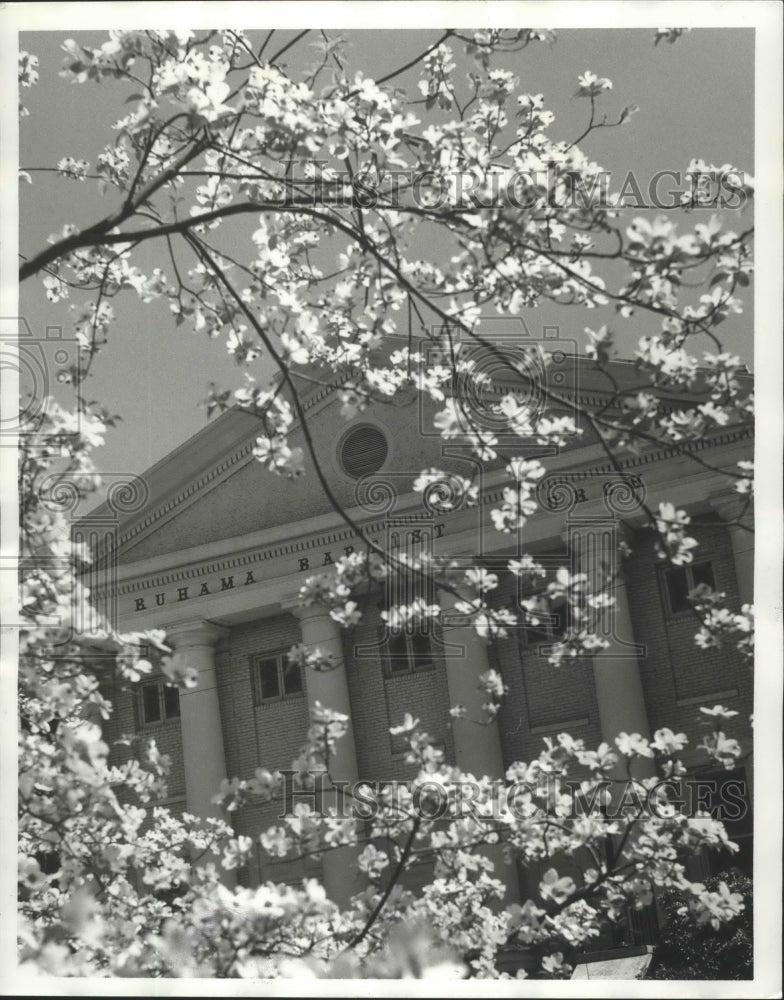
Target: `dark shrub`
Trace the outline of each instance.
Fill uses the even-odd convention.
[[[686,896],[676,891],[667,892],[661,899],[664,915],[660,942],[645,978],[656,980],[744,980],[753,978],[753,900],[751,879],[737,869],[730,869],[704,880],[707,890],[716,891],[723,881],[732,892],[743,894],[745,909],[732,921],[716,930],[709,924],[696,926],[691,915],[677,913],[686,902]]]

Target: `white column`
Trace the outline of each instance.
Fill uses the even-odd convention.
[[[488,717],[483,705],[489,698],[479,685],[479,676],[490,669],[486,643],[472,626],[458,623],[461,615],[454,611],[455,598],[450,594],[440,591],[439,598],[442,609],[442,631],[445,647],[443,654],[446,669],[450,708],[460,704],[466,708],[466,718],[452,718],[452,729],[455,763],[461,771],[479,777],[486,776],[503,782],[505,773],[501,735],[497,717],[486,724],[481,723]],[[482,852],[494,863],[495,875],[506,887],[503,904],[520,903],[520,890],[516,866],[506,864],[501,847],[486,847]]]
[[[167,627],[167,637],[175,652],[175,660],[197,671],[198,683],[193,689],[180,689],[180,708],[187,811],[201,817],[222,817],[221,807],[210,800],[220,789],[221,781],[227,777],[214,652],[215,643],[228,631],[207,621],[195,621]]]
[[[619,732],[638,733],[647,738],[651,738],[637,652],[628,646],[635,642],[625,582],[619,574],[611,591],[615,598],[614,613],[604,614],[606,636],[610,646],[592,659],[602,738],[612,746]]]
[[[466,710],[466,717],[452,719],[452,731],[456,765],[462,770],[480,776],[503,778],[505,772],[500,731],[497,719],[486,725],[478,725],[476,721],[486,719],[487,713],[483,706],[488,696],[479,686],[479,676],[490,669],[487,652],[487,645],[472,626],[457,623],[461,617],[454,609],[455,600],[452,595],[442,592],[439,597],[443,612],[442,629],[446,648],[443,653],[446,668],[450,707],[461,704]]]
[[[709,502],[718,515],[725,521],[730,522],[727,526],[733,553],[740,604],[754,604],[754,528],[753,504],[733,491],[709,496]]]
[[[339,712],[348,717],[348,727],[344,736],[337,741],[334,756],[329,762],[329,778],[333,781],[345,781],[352,785],[358,781],[359,775],[343,646],[340,626],[330,617],[327,608],[316,604],[307,607],[289,606],[289,610],[300,619],[302,644],[310,650],[318,649],[324,654],[330,654],[334,667],[326,671],[306,670],[305,684],[309,710],[313,712],[317,701],[325,708]],[[325,851],[322,855],[322,866],[324,885],[328,896],[341,906],[347,905],[352,896],[366,887],[356,865],[358,851],[354,846]],[[332,799],[327,786],[324,797],[325,808],[332,802],[340,802],[339,798]],[[351,797],[345,796],[342,800],[347,811],[351,809]]]
[[[645,655],[645,649],[635,642],[626,586],[618,552],[618,535],[623,526],[606,518],[569,524],[569,543],[572,553],[574,567],[587,575],[591,590],[597,591],[610,577],[608,589],[615,603],[600,612],[594,626],[595,633],[609,644],[606,648],[592,657],[594,678],[602,740],[615,749],[615,739],[621,732],[638,733],[649,740],[651,735],[638,657]],[[656,771],[650,759],[638,759],[633,770],[634,776],[641,778],[653,775]],[[619,766],[615,777],[625,777],[625,768]]]
[[[317,649],[331,657],[335,668],[323,671],[308,670],[304,679],[309,707],[312,711],[316,702],[320,702],[323,707],[337,711],[347,716],[349,720],[347,733],[337,742],[334,756],[330,763],[329,770],[332,778],[355,782],[359,776],[351,713],[351,708],[340,625],[329,616],[327,609],[319,605],[312,605],[307,607],[290,609],[300,618],[302,642],[309,650]]]

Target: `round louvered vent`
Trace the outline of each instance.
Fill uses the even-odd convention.
[[[374,426],[364,425],[350,430],[343,439],[340,448],[340,463],[346,474],[356,479],[373,473],[379,470],[385,462],[388,451],[387,441],[383,433]]]

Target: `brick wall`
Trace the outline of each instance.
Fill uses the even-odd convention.
[[[141,725],[137,704],[136,685],[115,682],[105,689],[114,706],[114,714],[103,724],[104,738],[110,747],[110,763],[119,766],[128,760],[134,749],[126,746],[113,746],[116,740],[126,737],[136,741],[136,756],[143,760],[145,746],[153,739],[159,751],[169,756],[171,765],[167,786],[168,796],[162,801],[176,812],[185,808],[185,782],[180,719],[175,718],[148,725]],[[149,679],[164,676],[161,674],[152,674]]]
[[[743,740],[749,733],[749,716],[753,710],[753,685],[751,673],[732,648],[701,650],[693,640],[699,624],[690,611],[673,614],[669,609],[663,573],[666,565],[656,556],[652,534],[640,531],[633,540],[634,555],[625,567],[629,603],[636,641],[647,648],[640,665],[651,730],[665,726],[688,735],[694,746],[700,705],[724,704],[740,713],[725,729],[728,735]],[[732,550],[728,532],[722,527],[695,527],[690,533],[699,541],[696,560],[710,560],[717,590],[725,592],[731,607],[739,603]]]
[[[651,731],[664,726],[688,733],[692,745],[699,742],[697,722],[699,705],[724,703],[740,713],[725,730],[742,742],[750,736],[748,718],[753,709],[753,685],[751,673],[731,648],[702,651],[693,640],[699,624],[691,612],[671,613],[666,595],[662,561],[656,557],[652,535],[640,531],[633,541],[634,554],[624,567],[635,641],[646,648],[640,667]],[[542,748],[542,737],[566,730],[592,747],[601,740],[593,671],[590,663],[554,668],[528,647],[524,637],[511,629],[508,638],[495,641],[490,648],[490,663],[500,671],[510,691],[499,715],[505,762],[533,759]],[[726,593],[730,607],[740,606],[729,534],[722,526],[696,526],[693,533],[700,544],[697,559],[711,561],[717,589]],[[495,604],[511,606],[514,599],[514,582],[502,577],[502,584],[494,594]],[[588,720],[577,725],[570,720]]]
[[[309,722],[306,693],[301,693],[277,701],[255,705],[252,682],[252,660],[258,656],[284,652],[301,639],[299,622],[291,614],[261,619],[233,627],[229,635],[219,643],[215,653],[227,770],[229,777],[250,778],[259,766],[270,770],[290,768],[305,740]],[[251,837],[255,843],[254,858],[249,871],[240,873],[241,880],[255,885],[259,880],[298,880],[306,873],[302,865],[274,863],[266,856],[258,843],[258,834],[276,822],[281,809],[278,803],[247,806],[232,815],[235,832]]]
[[[527,641],[525,632],[510,628],[506,638],[494,640],[489,649],[490,664],[501,673],[509,692],[499,713],[499,719],[505,766],[517,761],[528,762],[536,758],[544,747],[543,738],[567,731],[576,738],[583,738],[589,747],[600,743],[600,730],[592,666],[589,661],[555,668],[547,662],[547,657],[538,653],[539,642]],[[493,592],[495,605],[513,607],[515,602],[515,581],[505,574],[497,591]]]
[[[368,781],[403,780],[414,775],[416,769],[404,761],[404,746],[389,733],[389,727],[401,723],[407,711],[420,720],[421,726],[443,749],[449,762],[454,760],[449,712],[450,708],[445,666],[437,642],[433,643],[433,668],[385,678],[382,650],[377,646],[379,639],[379,610],[376,598],[367,600],[362,604],[363,618],[352,634],[345,634],[345,648],[349,688],[360,777]]]

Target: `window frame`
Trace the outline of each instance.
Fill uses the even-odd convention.
[[[395,633],[391,633],[382,627],[380,632],[383,673],[386,680],[434,670],[436,665],[432,634],[420,632],[410,633],[405,630]],[[417,664],[417,658],[422,659],[422,654],[417,652],[412,645],[415,638],[421,638],[427,640],[429,656],[426,662]],[[397,640],[404,639],[406,646],[406,656],[396,655],[390,655],[390,642],[393,638]],[[405,664],[405,669],[394,669],[392,663]]]
[[[688,595],[698,584],[694,582],[694,571],[696,567],[708,566],[713,584],[711,589],[716,589],[716,581],[715,564],[713,558],[704,558],[679,566],[668,565],[660,568],[660,581],[663,609],[667,617],[671,619],[684,617],[692,614],[692,606],[688,599]],[[687,587],[687,606],[676,610],[673,606],[672,593],[670,587],[670,579],[673,574],[681,571],[685,572]]]
[[[145,679],[138,684],[136,692],[136,711],[139,729],[147,729],[159,727],[181,718],[181,705],[178,686],[169,683],[163,678]],[[154,720],[147,720],[144,697],[145,690],[157,689],[157,700],[160,717]],[[167,689],[175,692],[177,696],[177,713],[172,713],[167,710],[166,695]]]
[[[296,667],[299,677],[299,689],[295,691],[285,691],[285,675],[288,669],[295,669],[287,661],[288,650],[279,650],[268,653],[253,654],[249,657],[250,663],[250,675],[253,705],[255,709],[263,706],[292,700],[304,696],[305,692],[304,676],[301,667]],[[275,661],[277,674],[278,694],[266,697],[262,695],[260,669],[261,663]]]
[[[555,645],[559,643],[569,627],[568,618],[568,601],[564,598],[554,610],[543,613],[542,617],[548,618],[557,617],[558,621],[557,626],[551,621],[544,621],[538,625],[534,625],[522,623],[516,630],[518,634],[518,644],[521,654],[543,655],[538,652],[538,647]],[[538,596],[547,597],[547,584],[528,589],[524,595],[525,600]],[[509,611],[518,616],[522,610],[514,600],[509,606]]]

